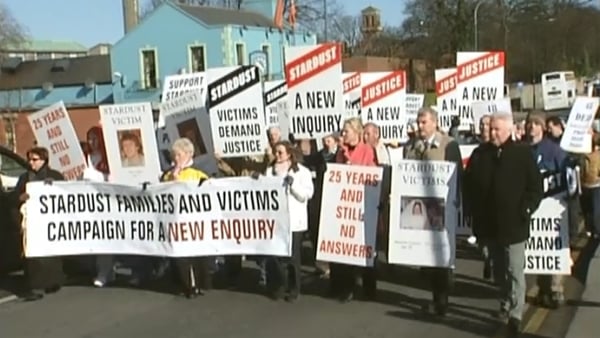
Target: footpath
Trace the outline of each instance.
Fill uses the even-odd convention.
[[[585,281],[585,288],[580,300],[574,304],[577,308],[573,319],[567,333],[566,338],[594,338],[600,336],[600,258],[600,245],[591,258],[587,272],[587,277]]]

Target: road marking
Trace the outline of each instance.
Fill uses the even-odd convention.
[[[11,295],[9,296],[5,296],[7,297],[0,298],[0,304],[2,304],[10,302],[18,299],[19,298],[15,295]]]

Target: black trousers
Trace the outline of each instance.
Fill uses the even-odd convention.
[[[296,296],[300,294],[301,284],[301,251],[303,236],[303,232],[294,232],[292,236],[292,253],[290,257],[276,257],[272,256],[267,258],[266,264],[267,284],[268,291],[273,292],[283,291]]]
[[[63,271],[63,263],[61,257],[38,257],[34,258],[26,258],[24,268],[25,277],[28,289],[42,289],[62,286],[65,283],[66,277]]]
[[[238,256],[224,256],[224,277],[226,283],[233,284],[237,283],[242,271],[242,256],[236,255]]]
[[[354,292],[359,278],[362,278],[362,288],[365,295],[369,297],[375,296],[377,285],[377,278],[376,267],[361,267],[336,263],[330,263],[330,293],[334,296],[345,296]]]
[[[190,290],[193,288],[208,289],[212,287],[211,276],[208,270],[207,257],[182,257],[173,259],[173,264],[180,281],[185,290]]]
[[[426,268],[422,268],[421,272],[425,279],[429,281],[433,296],[433,301],[435,305],[447,306],[448,302],[448,298],[453,286],[453,270],[446,268],[438,268],[428,267]]]

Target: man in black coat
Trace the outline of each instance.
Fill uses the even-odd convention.
[[[501,290],[501,302],[500,317],[508,322],[507,328],[510,337],[517,336],[520,330],[522,316],[525,300],[526,286],[524,270],[525,262],[525,243],[530,235],[530,222],[531,216],[539,206],[543,196],[543,182],[542,177],[531,154],[530,148],[527,144],[513,141],[511,137],[513,126],[512,114],[496,113],[491,117],[491,143],[480,145],[471,156],[464,178],[464,193],[468,212],[473,216],[474,235],[487,241],[494,264],[494,277]]]

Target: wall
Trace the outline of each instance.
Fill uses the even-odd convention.
[[[40,109],[62,100],[66,106],[70,106],[74,105],[85,106],[96,105],[112,101],[112,84],[99,85],[92,89],[87,89],[83,85],[63,87],[55,87],[50,93],[45,93],[41,88],[4,91],[0,91],[0,110],[4,111],[11,110],[17,111],[25,109],[29,110],[36,109]]]
[[[205,44],[207,68],[222,64],[221,29],[204,26],[175,8],[165,5],[156,10],[128,34],[111,48],[110,54],[112,71],[121,73],[126,79],[125,85],[116,85],[114,89],[114,102],[158,101],[162,89],[142,89],[141,48],[156,48],[159,83],[163,81],[166,75],[176,74],[182,68],[189,69],[188,45],[193,44]]]
[[[69,108],[68,111],[72,122],[80,140],[85,140],[86,136],[87,130],[93,126],[98,125],[100,119],[98,107],[87,107],[85,108]],[[18,113],[18,115],[15,124],[15,132],[18,136],[16,142],[16,150],[20,155],[25,156],[27,150],[34,145],[34,138],[32,129],[30,128],[27,116],[31,111]],[[7,145],[5,131],[5,120],[0,119],[0,142]]]

